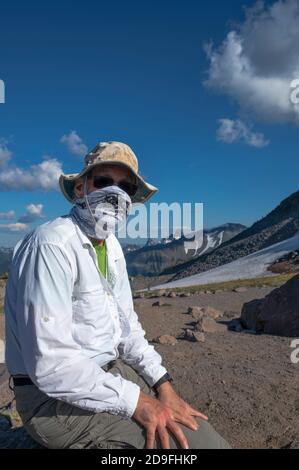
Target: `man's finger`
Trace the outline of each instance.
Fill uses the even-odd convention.
[[[183,414],[178,414],[173,416],[175,421],[184,425],[193,430],[197,430],[199,426],[198,422],[190,415],[185,415],[187,414],[181,415]]]
[[[157,429],[158,433],[162,448],[165,449],[170,449],[170,446],[169,435],[166,428],[164,427],[157,427]]]
[[[155,435],[156,429],[154,428],[148,428],[147,431],[146,444],[146,448],[148,449],[152,449],[154,448],[155,440]]]
[[[173,422],[169,424],[168,423],[168,427],[171,432],[178,442],[181,448],[185,449],[189,449],[189,445],[187,439],[182,430],[181,427],[174,422]]]
[[[210,419],[208,417],[197,410],[196,410],[193,408],[191,408],[191,411],[192,415],[197,416],[205,420],[206,420]]]

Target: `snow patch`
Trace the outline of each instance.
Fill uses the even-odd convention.
[[[263,249],[244,257],[238,259],[234,261],[202,273],[196,274],[185,278],[151,287],[150,290],[165,288],[185,287],[189,286],[209,284],[234,280],[245,279],[249,279],[275,275],[266,269],[278,259],[290,252],[299,249],[299,234],[293,237]]]

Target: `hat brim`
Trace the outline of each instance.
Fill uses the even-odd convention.
[[[61,190],[63,194],[69,202],[74,203],[75,198],[74,193],[74,186],[77,180],[82,177],[92,169],[99,166],[108,164],[111,165],[122,166],[130,170],[130,172],[134,174],[137,180],[138,189],[133,197],[132,195],[132,203],[144,203],[150,199],[159,189],[144,180],[138,173],[134,172],[130,166],[121,161],[113,160],[106,160],[101,162],[97,162],[89,165],[85,168],[79,173],[75,174],[61,174],[59,178],[59,185]]]

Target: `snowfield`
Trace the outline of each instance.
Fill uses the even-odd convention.
[[[233,280],[248,279],[275,275],[266,269],[278,259],[290,252],[299,249],[299,235],[297,235],[284,241],[270,246],[266,248],[234,261],[210,270],[181,279],[152,287],[150,290],[165,288],[185,287],[190,286],[222,282]]]

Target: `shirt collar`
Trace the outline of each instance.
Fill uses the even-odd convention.
[[[118,249],[116,249],[116,243],[117,239],[113,233],[112,233],[105,239],[106,245],[107,255],[112,261],[112,259],[116,260],[122,257],[123,255],[122,251]],[[86,247],[91,247],[94,251],[95,249],[91,241],[88,237],[81,229],[71,216],[70,217],[75,227],[77,235],[82,245]]]

